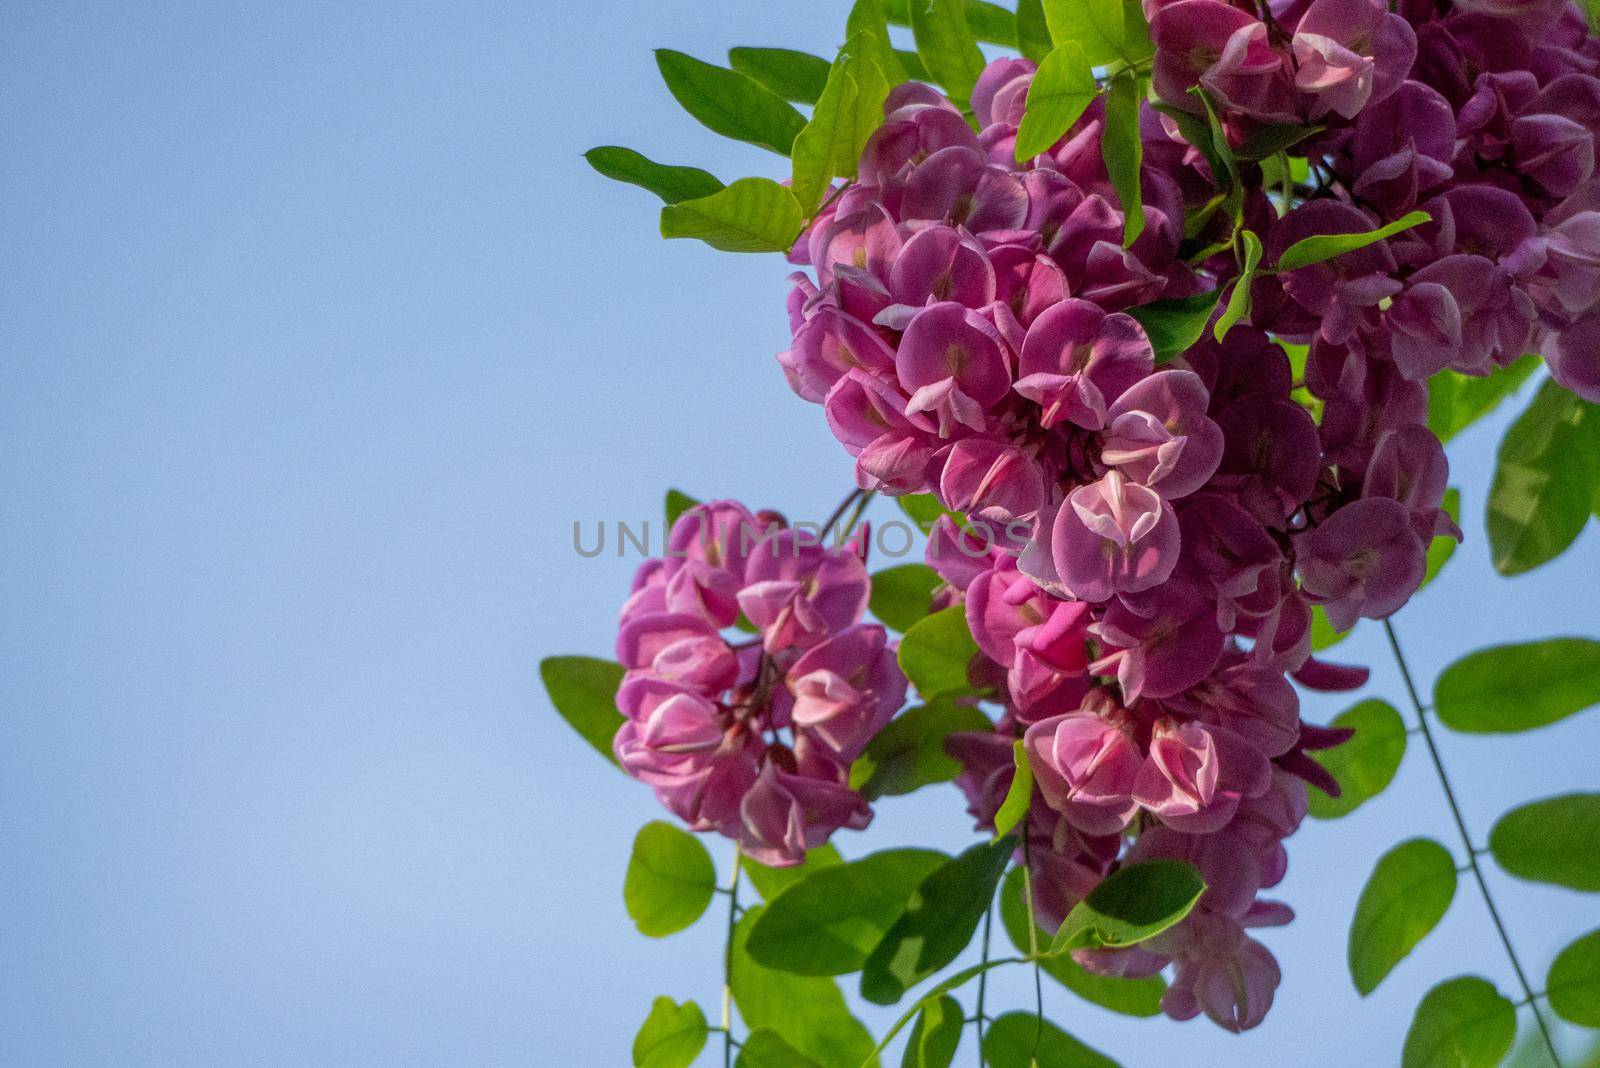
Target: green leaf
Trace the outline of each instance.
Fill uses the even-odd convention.
[[[1556,958],[1549,971],[1545,989],[1550,1008],[1566,1022],[1586,1027],[1600,1027],[1600,929],[1585,935],[1567,946]]]
[[[1501,443],[1487,507],[1487,529],[1494,568],[1507,577],[1523,573],[1563,553],[1587,524],[1593,505],[1596,482],[1600,482],[1600,417],[1593,406],[1549,380],[1544,383],[1524,413],[1512,424]]]
[[[894,53],[906,74],[907,79],[932,84],[935,80],[932,75],[922,63],[921,59],[915,51],[899,49],[893,49]]]
[[[1325,261],[1340,255],[1366,247],[1431,220],[1427,212],[1413,211],[1396,221],[1374,230],[1356,233],[1318,235],[1302,239],[1287,248],[1280,257],[1275,268],[1279,272],[1287,272]]]
[[[1052,952],[1081,948],[1124,947],[1144,942],[1185,919],[1207,887],[1194,867],[1183,861],[1162,859],[1125,866],[1108,876],[1071,910],[1052,943]]]
[[[874,1054],[883,1051],[899,1032],[916,1018],[925,1007],[978,976],[1003,966],[1026,963],[1021,957],[990,960],[962,969],[936,984],[904,1012],[883,1036],[874,1050]]]
[[[791,190],[767,178],[742,178],[714,195],[665,206],[661,214],[661,233],[664,238],[696,238],[722,251],[737,252],[786,252],[792,247],[804,224],[804,215]]]
[[[964,0],[959,5],[951,7],[951,11],[962,10],[967,27],[975,39],[1014,48],[1016,41],[1013,14],[1000,5],[983,0]],[[910,27],[914,25],[911,7],[915,0],[887,0],[885,7],[889,21],[897,25]]]
[[[802,864],[788,867],[769,867],[747,857],[741,857],[742,871],[765,901],[771,901],[788,888],[820,869],[845,863],[835,846],[829,842],[822,846],[809,849]]]
[[[876,944],[897,919],[922,881],[951,858],[941,852],[921,849],[894,849],[871,854],[857,861],[821,868],[773,897],[748,936],[747,952],[764,967],[806,975],[841,975],[859,970]]]
[[[961,0],[909,0],[909,17],[918,55],[927,69],[944,89],[952,101],[965,111],[973,86],[985,67],[985,60],[964,17]]]
[[[1541,363],[1540,356],[1529,354],[1485,376],[1475,377],[1448,370],[1438,372],[1428,380],[1429,413],[1428,425],[1442,442],[1447,443],[1463,430],[1488,414],[1516,389]]]
[[[729,63],[734,70],[756,81],[785,100],[815,105],[822,93],[830,72],[830,64],[826,59],[804,52],[784,48],[736,47],[729,50]]]
[[[1140,979],[1128,979],[1089,973],[1067,953],[1042,958],[1039,963],[1043,970],[1057,982],[1085,1000],[1119,1014],[1144,1018],[1159,1016],[1167,984],[1159,975]],[[1019,952],[1025,954],[1031,951],[1027,911],[1023,896],[1024,882],[1020,868],[1014,867],[1006,876],[1000,892],[1000,916],[1008,937]],[[1051,935],[1040,928],[1039,945],[1047,945]]]
[[[743,1042],[735,1062],[735,1068],[824,1068],[815,1061],[801,1053],[770,1028],[758,1028],[750,1032]]]
[[[802,208],[809,213],[816,207],[833,176],[854,178],[863,148],[873,131],[884,121],[883,105],[891,86],[872,57],[875,39],[865,32],[852,38],[841,50],[827,78],[826,85],[809,122],[793,142],[794,170],[792,192]]]
[[[1199,341],[1218,303],[1221,292],[1220,288],[1181,298],[1171,298],[1129,308],[1127,312],[1143,327],[1154,349],[1157,364],[1167,363],[1175,359]]]
[[[670,997],[655,998],[650,1012],[637,1033],[632,1048],[632,1064],[638,1068],[689,1068],[705,1044],[707,1033],[707,1023],[702,1010],[693,1000],[678,1005]]]
[[[899,645],[898,656],[900,667],[925,701],[941,695],[964,692],[969,689],[967,665],[979,650],[969,631],[964,606],[954,605],[924,618],[906,631]]]
[[[611,741],[625,720],[616,707],[615,697],[625,672],[620,665],[610,661],[584,656],[555,656],[540,661],[540,675],[552,704],[556,710],[592,747],[613,764],[617,763]]]
[[[1461,977],[1441,983],[1428,992],[1419,1006],[1405,1040],[1402,1057],[1402,1068],[1495,1068],[1510,1049],[1516,1034],[1516,1008],[1487,981],[1476,977]]]
[[[675,488],[668,488],[665,498],[665,506],[666,522],[668,531],[684,513],[699,504],[699,501]]]
[[[1526,804],[1504,815],[1492,828],[1488,845],[1497,863],[1506,872],[1523,879],[1558,885],[1581,891],[1600,892],[1600,793],[1574,793]]]
[[[907,794],[925,785],[951,781],[959,774],[962,765],[947,754],[944,748],[945,737],[957,732],[988,732],[994,728],[988,716],[974,706],[947,700],[939,700],[911,708],[894,719],[869,742],[864,752],[851,767],[850,786],[870,799]]]
[[[1395,967],[1437,926],[1452,902],[1457,884],[1456,864],[1448,849],[1433,840],[1420,838],[1403,842],[1381,857],[1360,896],[1350,930],[1347,959],[1355,988],[1364,996],[1371,993]]]
[[[882,3],[878,0],[856,0],[852,7],[846,23],[846,40],[864,33],[870,38],[870,53],[874,61],[892,85],[898,85],[913,77],[909,72],[898,50],[893,47]],[[908,53],[915,59],[914,53]]]
[[[683,108],[709,129],[723,136],[764,147],[787,156],[793,141],[805,124],[804,116],[780,96],[748,76],[669,49],[658,49],[656,55],[658,68],[670,92]]]
[[[1027,752],[1021,739],[1016,739],[1013,744],[1014,773],[1011,784],[994,819],[996,837],[1002,837],[1010,833],[1026,814],[1032,801],[1034,778]]]
[[[901,509],[918,527],[923,533],[927,533],[941,516],[948,515],[960,526],[966,521],[960,514],[944,507],[932,493],[903,495],[896,499]]]
[[[1101,140],[1103,157],[1110,181],[1124,215],[1124,247],[1131,246],[1142,232],[1145,224],[1142,202],[1140,171],[1142,160],[1142,140],[1139,127],[1140,105],[1143,94],[1140,79],[1130,73],[1113,80],[1108,88]]]
[[[862,973],[861,993],[868,1001],[885,1005],[897,1002],[907,990],[949,964],[965,949],[992,900],[998,882],[1016,845],[1011,838],[972,846],[925,877],[897,919],[869,955]]]
[[[1117,1062],[1081,1042],[1050,1022],[1029,1012],[1008,1012],[994,1020],[984,1035],[983,1051],[989,1068],[1119,1068]]]
[[[1352,738],[1337,747],[1311,754],[1341,786],[1341,797],[1332,798],[1318,790],[1308,790],[1310,815],[1320,819],[1335,819],[1347,815],[1388,787],[1399,768],[1407,747],[1407,729],[1399,712],[1389,703],[1380,699],[1367,699],[1340,713],[1329,725],[1336,728],[1352,728],[1356,733]]]
[[[908,1038],[900,1068],[948,1068],[955,1056],[965,1025],[962,1007],[956,999],[946,995],[924,1005]]]
[[[1430,542],[1427,550],[1425,575],[1419,589],[1428,585],[1453,556],[1458,544],[1456,539],[1447,535],[1436,535]],[[1461,513],[1459,489],[1452,487],[1446,490],[1441,506],[1459,526]]]
[[[1026,57],[1040,63],[1052,52],[1054,46],[1041,0],[1018,0],[1015,19],[1019,51]]]
[[[617,146],[600,146],[587,151],[583,157],[600,174],[613,180],[636,185],[647,190],[668,204],[710,195],[724,188],[723,183],[710,173],[696,167],[664,165],[651,160],[634,150]]]
[[[1015,157],[1019,163],[1024,163],[1048,149],[1061,139],[1101,91],[1091,67],[1078,45],[1067,41],[1052,51],[1039,67],[1028,89],[1024,114],[1016,139]]]
[[[1251,287],[1262,257],[1262,246],[1258,237],[1251,230],[1244,230],[1241,234],[1244,246],[1244,263],[1239,276],[1235,281],[1226,306],[1214,328],[1214,337],[1219,343],[1223,340],[1231,328],[1250,312],[1251,302]]]
[[[929,614],[933,592],[943,581],[938,574],[925,564],[912,563],[891,567],[872,575],[869,609],[874,616],[894,630],[904,632]]]
[[[1330,648],[1342,641],[1353,632],[1354,627],[1346,631],[1336,631],[1328,620],[1323,607],[1319,605],[1312,608],[1312,651],[1317,652]]]
[[[1252,162],[1268,161],[1279,153],[1290,149],[1322,131],[1325,127],[1294,124],[1273,124],[1259,127],[1244,140],[1235,152],[1236,158]]]
[[[746,952],[745,940],[763,913],[763,906],[751,906],[736,925],[729,950],[729,985],[742,1019],[750,1029],[768,1028],[795,1050],[824,1066],[875,1064],[873,1039],[865,1027],[850,1013],[842,993],[833,979],[795,975],[762,967]]]
[[[1504,645],[1476,651],[1448,665],[1435,682],[1434,702],[1437,715],[1446,726],[1465,733],[1510,733],[1549,725],[1600,703],[1600,641],[1583,638],[1559,638]]]
[[[1062,43],[1071,42],[1079,46],[1090,63],[1097,67],[1105,66],[1119,60],[1130,66],[1137,65],[1155,54],[1142,13],[1122,0],[1044,0],[1043,6],[1050,35],[1058,48]]]
[[[642,827],[635,838],[625,878],[624,898],[628,913],[641,933],[651,937],[664,937],[691,926],[705,911],[715,891],[715,868],[706,847],[693,835],[671,824],[655,820]]]

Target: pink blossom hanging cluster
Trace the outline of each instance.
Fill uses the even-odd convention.
[[[861,622],[870,591],[863,559],[867,539],[831,549],[807,531],[788,528],[775,513],[753,514],[733,501],[691,507],[671,528],[665,556],[642,564],[621,615],[616,654],[627,672],[616,699],[625,721],[614,738],[614,752],[625,771],[653,787],[662,803],[695,830],[714,830],[738,842],[743,853],[769,865],[794,865],[841,827],[864,829],[872,816],[864,797],[849,788],[849,765],[904,702],[906,685],[883,627]]]

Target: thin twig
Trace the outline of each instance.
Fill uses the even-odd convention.
[[[1031,837],[1028,826],[1028,818],[1025,813],[1022,820],[1023,871],[1023,894],[1027,917],[1029,940],[1029,955],[1032,959],[1035,983],[1036,1023],[1033,1044],[1030,1054],[1030,1062],[1036,1060],[1038,1047],[1042,1037],[1043,1014],[1042,1007],[1042,970],[1039,960],[1038,931],[1032,885],[1030,846],[1029,841]]]
[[[988,971],[986,967],[980,974],[975,1015],[978,1042],[977,1043],[980,1068],[986,1063],[983,1051],[984,1025],[986,1018],[984,1008]],[[990,956],[990,941],[993,913],[992,901],[985,916],[982,939],[982,963],[987,966]]]
[[[818,536],[818,542],[825,542],[829,533],[842,517],[847,509],[865,492],[859,488],[853,490],[843,499],[839,503],[820,529]]]
[[[1472,839],[1428,722],[1424,708],[1392,623],[1384,619],[1383,624],[1387,638],[1421,727],[1421,731],[1468,858],[1468,865],[1475,878],[1491,918],[1536,1021],[1543,1040],[1556,1068],[1564,1068],[1550,1032],[1535,1000],[1535,996],[1492,895],[1478,858],[1480,851],[1474,847]]]
[[[734,933],[739,914],[738,891],[742,860],[742,852],[736,844],[730,883],[726,891],[729,897],[727,936],[724,951],[724,981],[722,990],[721,1027],[724,1037],[724,1068],[731,1068],[734,1049],[736,1045],[732,1031],[732,1003],[731,982]]]

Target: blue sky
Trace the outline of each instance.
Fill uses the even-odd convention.
[[[848,486],[849,466],[815,410],[788,394],[772,356],[786,341],[784,263],[656,240],[652,198],[593,176],[580,152],[610,142],[732,176],[781,172],[778,158],[719,140],[680,114],[658,82],[649,49],[667,45],[713,58],[730,44],[779,44],[829,51],[848,4],[601,3],[5,5],[0,25],[0,539],[0,1061],[12,1064],[620,1064],[654,994],[717,1001],[720,931],[714,922],[658,944],[632,933],[619,893],[631,834],[659,812],[647,791],[597,760],[551,712],[536,682],[537,659],[562,651],[606,655],[633,561],[571,553],[572,520],[654,518],[666,485],[817,516]],[[1201,1023],[1120,1020],[1047,989],[1052,1018],[1128,1064],[1338,1065],[1394,1063],[1414,1003],[1437,980],[1468,971],[1510,982],[1481,904],[1465,884],[1443,926],[1367,1001],[1356,997],[1343,970],[1345,927],[1362,881],[1389,844],[1422,833],[1456,845],[1432,770],[1414,750],[1390,793],[1339,824],[1310,824],[1292,843],[1293,926],[1266,935],[1286,970],[1278,1005],[1263,1028],[1237,1039]],[[1499,418],[1451,448],[1468,509],[1468,545],[1398,623],[1424,677],[1471,648],[1512,638],[1592,632],[1600,543],[1591,530],[1562,561],[1512,582],[1489,571],[1480,516]],[[1516,738],[1446,738],[1445,751],[1475,831],[1521,800],[1594,785],[1600,714]],[[1518,944],[1536,972],[1595,920],[1594,900],[1493,875]],[[840,842],[848,855],[929,838],[953,850],[971,837],[953,788],[885,802],[870,833]],[[1400,697],[1378,630],[1364,625],[1343,651],[1376,666],[1369,693]],[[1000,1004],[1026,1005],[1032,991],[1020,976],[995,981]],[[1313,699],[1312,718],[1328,719],[1348,701]]]

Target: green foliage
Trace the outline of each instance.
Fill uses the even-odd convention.
[[[892,85],[917,77],[906,65],[901,53],[892,46],[882,0],[855,0],[846,22],[846,40],[851,39],[864,32],[870,40],[870,55]],[[915,60],[915,53],[908,53]],[[920,61],[916,62],[920,71]]]
[[[1308,790],[1309,813],[1318,819],[1335,819],[1347,815],[1382,792],[1392,781],[1403,759],[1407,745],[1407,729],[1399,712],[1388,702],[1378,699],[1367,699],[1340,713],[1329,725],[1336,728],[1352,728],[1356,733],[1352,738],[1335,748],[1315,753],[1311,756],[1332,774],[1341,787],[1341,797],[1333,798],[1316,789]]]
[[[894,630],[904,632],[930,613],[932,593],[943,581],[933,569],[924,564],[912,563],[891,567],[878,572],[872,576],[869,610],[878,619]]]
[[[641,933],[651,937],[662,937],[681,931],[694,923],[706,910],[716,889],[715,867],[705,846],[692,834],[664,821],[654,821],[642,827],[635,838],[625,878],[624,898],[628,913]]]
[[[874,1052],[881,1052],[905,1026],[912,1022],[926,1006],[983,974],[998,968],[1026,962],[1020,957],[995,959],[968,967],[952,974],[935,985],[905,1011],[881,1038]]]
[[[1458,544],[1455,538],[1439,534],[1432,539],[1427,549],[1425,574],[1419,589],[1428,585],[1453,556]],[[1459,489],[1452,487],[1447,489],[1441,504],[1443,508],[1459,526],[1461,513]]]
[[[1069,912],[1052,945],[1053,951],[1081,948],[1123,947],[1141,943],[1184,920],[1207,888],[1199,873],[1187,862],[1163,859],[1125,866],[1108,876]]]
[[[631,149],[617,146],[600,146],[587,151],[583,157],[601,175],[616,181],[632,184],[645,189],[669,204],[710,195],[724,188],[723,183],[710,173],[695,167],[660,164]]]
[[[1119,1068],[1117,1062],[1079,1041],[1049,1021],[1027,1012],[1009,1012],[995,1019],[984,1035],[983,1050],[986,1062],[992,1068]]]
[[[735,1068],[824,1068],[815,1061],[801,1053],[782,1038],[776,1031],[763,1027],[751,1031],[744,1040],[735,1061]]]
[[[1349,935],[1348,962],[1355,988],[1364,996],[1371,993],[1395,967],[1438,925],[1454,898],[1458,877],[1455,860],[1445,847],[1430,839],[1413,839],[1396,846],[1380,858],[1359,899]]]
[[[1034,785],[1034,778],[1027,752],[1021,739],[1013,741],[1014,774],[1008,791],[994,818],[996,837],[1002,837],[1010,833],[1027,813],[1031,803]]]
[[[664,507],[668,531],[685,512],[699,504],[698,500],[675,488],[669,488],[666,493]]]
[[[1510,1049],[1516,1034],[1516,1009],[1488,981],[1476,977],[1460,977],[1440,984],[1429,991],[1419,1006],[1406,1038],[1402,1056],[1402,1068],[1495,1068]]]
[[[951,858],[941,852],[921,849],[894,849],[871,854],[857,861],[820,868],[774,897],[750,932],[746,947],[752,958],[765,967],[807,975],[840,975],[860,970],[875,945],[905,909],[906,904],[923,880]]]
[[[1512,425],[1501,442],[1485,520],[1495,570],[1508,577],[1524,573],[1558,556],[1568,548],[1586,524],[1594,507],[1596,483],[1600,483],[1600,415],[1595,407],[1551,381],[1545,381],[1524,413]]]
[[[771,901],[786,889],[822,868],[838,865],[845,862],[832,842],[808,850],[803,864],[787,867],[769,867],[747,857],[741,857],[742,872],[764,900]]]
[[[969,690],[968,663],[979,650],[970,633],[962,605],[954,605],[924,618],[906,631],[899,645],[898,656],[900,667],[925,700]]]
[[[949,1068],[958,1049],[965,1024],[962,1007],[955,998],[946,995],[926,1003],[922,1008],[908,1037],[900,1068]]]
[[[1321,605],[1312,607],[1312,651],[1319,652],[1340,643],[1353,632],[1354,627],[1346,631],[1336,631],[1328,620],[1325,611]]]
[[[678,1005],[670,997],[655,998],[650,1012],[637,1033],[632,1048],[632,1064],[638,1068],[689,1068],[705,1044],[707,1033],[707,1024],[702,1010],[693,1000]]]
[[[1128,979],[1089,973],[1067,953],[1045,957],[1039,963],[1042,969],[1057,982],[1085,1000],[1119,1014],[1147,1018],[1159,1015],[1161,1001],[1167,985],[1159,975],[1140,979]],[[1031,951],[1027,911],[1023,896],[1024,882],[1021,869],[1014,867],[1006,876],[1000,891],[999,907],[1002,924],[1009,938],[1018,951],[1025,954]],[[1040,945],[1047,944],[1051,934],[1040,930]]]
[[[663,238],[696,238],[724,252],[787,252],[798,236],[805,222],[803,210],[789,189],[767,178],[744,178],[709,196],[668,205],[662,209],[660,227]]]
[[[1551,1009],[1564,1020],[1583,1027],[1600,1027],[1600,929],[1581,937],[1562,950],[1549,969],[1545,990]]]
[[[1016,38],[1013,14],[1000,5],[982,0],[964,0],[948,8],[951,18],[957,10],[962,12],[966,26],[975,39],[1008,47],[1015,47]],[[885,7],[890,21],[902,26],[914,26],[911,7],[917,0],[885,0]]]
[[[1142,160],[1142,140],[1139,128],[1140,103],[1143,97],[1143,82],[1130,72],[1114,79],[1108,88],[1101,140],[1102,154],[1109,178],[1124,215],[1124,247],[1131,246],[1142,232],[1145,224],[1142,202],[1140,171]]]
[[[1510,733],[1549,725],[1600,703],[1600,641],[1583,638],[1558,638],[1540,641],[1502,645],[1474,652],[1450,664],[1439,676],[1434,686],[1434,705],[1440,721],[1454,730],[1470,733]]]
[[[1505,814],[1492,828],[1488,846],[1500,868],[1519,878],[1553,884],[1588,892],[1600,892],[1600,793],[1574,793],[1530,803]]]
[[[1016,139],[1015,156],[1020,164],[1047,150],[1058,141],[1079,118],[1091,102],[1099,95],[1100,88],[1089,63],[1076,43],[1066,42],[1052,50],[1040,66],[1028,89],[1025,112]]]
[[[995,892],[996,886],[1016,845],[1011,838],[1004,838],[971,847],[927,876],[919,885],[902,912],[869,955],[862,973],[861,995],[876,1004],[894,1004],[907,990],[952,962],[969,943]]]
[[[964,518],[958,513],[944,507],[933,493],[903,495],[895,499],[903,513],[915,523],[922,532],[927,533],[941,516],[950,516],[960,527],[965,524]]]
[[[785,100],[813,105],[818,102],[830,73],[830,64],[826,59],[805,52],[784,48],[736,47],[729,50],[729,63],[734,70],[756,81]]]
[[[947,700],[936,700],[925,705],[915,706],[898,716],[873,738],[851,768],[850,786],[871,799],[906,794],[925,785],[950,781],[960,772],[961,765],[945,752],[944,740],[951,733],[966,731],[990,731],[993,725],[987,715],[974,706]]]
[[[1098,67],[1120,62],[1128,67],[1136,66],[1152,57],[1154,52],[1142,11],[1137,2],[1126,0],[1044,0],[1043,4],[1048,30],[1057,47],[1066,42],[1077,44],[1089,62]]]
[[[780,96],[749,76],[667,49],[658,49],[656,55],[658,68],[671,94],[688,113],[712,131],[723,136],[757,145],[787,156],[795,138],[806,123],[804,116]]]
[[[1041,64],[1050,55],[1054,46],[1041,0],[1017,0],[1015,20],[1019,51],[1028,58]]]
[[[869,1032],[849,1011],[842,994],[833,979],[797,975],[763,967],[746,952],[745,940],[761,916],[764,906],[754,906],[747,910],[736,926],[729,950],[730,989],[742,1019],[750,1029],[768,1028],[791,1047],[823,1066],[873,1064],[874,1043]]]
[[[1240,235],[1244,247],[1243,260],[1240,273],[1234,284],[1223,313],[1218,319],[1213,331],[1216,341],[1222,341],[1232,327],[1249,314],[1251,306],[1251,288],[1262,257],[1262,244],[1255,233],[1245,229]]]
[[[1463,430],[1488,414],[1516,389],[1541,363],[1540,356],[1529,354],[1485,376],[1470,376],[1447,370],[1436,373],[1428,380],[1428,426],[1442,442],[1448,442]]]
[[[974,85],[986,62],[964,17],[961,0],[908,0],[909,18],[919,59],[959,108],[966,108]]]
[[[811,119],[793,142],[793,195],[806,213],[814,211],[833,176],[854,178],[860,157],[869,136],[884,120],[883,106],[891,85],[873,57],[876,39],[865,31],[852,38],[840,52],[831,69]]]
[[[616,764],[611,742],[625,718],[616,710],[615,697],[625,672],[620,665],[610,661],[584,656],[558,656],[544,659],[540,664],[540,675],[552,704],[560,715],[598,752],[608,760]]]
[[[1218,288],[1187,297],[1166,299],[1130,308],[1126,311],[1143,327],[1155,351],[1155,358],[1158,365],[1175,359],[1199,340],[1217,305],[1222,291]]]
[[[1317,235],[1300,240],[1287,248],[1280,257],[1274,269],[1279,272],[1287,272],[1325,261],[1346,253],[1364,248],[1431,220],[1431,215],[1422,211],[1414,211],[1393,222],[1377,229],[1358,233]]]
[[[1269,163],[1281,152],[1285,152],[1322,131],[1325,127],[1294,124],[1269,124],[1255,129],[1235,150],[1236,159],[1254,162]],[[1304,168],[1304,161],[1300,160],[1294,167]]]

